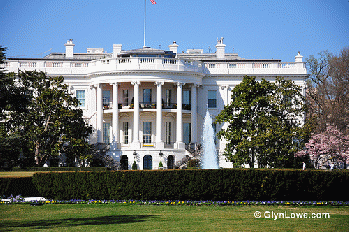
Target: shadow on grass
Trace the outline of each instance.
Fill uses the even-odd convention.
[[[20,222],[13,221],[9,221],[5,223],[1,223],[0,231],[9,231],[25,229],[47,229],[61,227],[69,227],[90,225],[94,226],[95,225],[103,225],[118,224],[131,223],[142,222],[148,219],[156,217],[155,215],[116,215],[114,216],[108,216],[81,218],[75,217],[77,218],[70,218],[51,220],[41,220],[25,222],[24,221]]]

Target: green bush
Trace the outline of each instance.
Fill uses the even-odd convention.
[[[37,190],[36,186],[33,184],[32,177],[25,177],[15,178],[11,177],[13,178],[0,178],[0,197],[8,197],[11,195],[15,196],[17,195],[21,195],[25,197],[32,196],[32,197],[39,196],[39,192]]]
[[[106,171],[109,169],[106,167],[33,167],[25,168],[16,167],[12,168],[12,171]]]
[[[338,200],[347,201],[349,197],[344,189],[349,180],[349,171],[314,171],[263,169],[219,169],[217,170],[176,170],[154,171],[120,171],[96,172],[36,173],[33,177],[33,181],[41,196],[54,199],[124,199],[147,200],[266,200],[330,200]]]

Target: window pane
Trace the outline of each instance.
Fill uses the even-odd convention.
[[[123,122],[124,139],[124,144],[128,144],[129,142],[129,135],[128,131],[129,127],[129,123],[127,122]]]
[[[77,90],[76,93],[76,97],[79,101],[79,106],[84,107],[85,107],[85,90]]]
[[[217,91],[213,90],[209,90],[208,93],[208,108],[216,108],[217,106]]]
[[[107,91],[103,91],[103,105],[109,105],[110,101],[110,92],[108,89]]]
[[[143,102],[146,103],[150,104],[152,100],[151,97],[152,94],[151,89],[143,89]]]
[[[183,104],[188,104],[188,106],[191,102],[190,96],[191,98],[190,94],[190,90],[183,90]]]
[[[143,122],[143,143],[151,143],[151,142],[152,130],[151,132],[152,123],[150,122]]]
[[[191,141],[191,123],[183,123],[183,142],[187,144],[189,144]]]
[[[111,143],[110,142],[110,123],[103,123],[103,142],[107,144]]]

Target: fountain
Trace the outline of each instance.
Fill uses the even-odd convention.
[[[219,168],[215,144],[214,139],[214,131],[212,125],[212,120],[208,110],[207,109],[206,115],[204,121],[203,130],[202,143],[203,147],[203,151],[201,155],[201,165],[202,169],[217,169]]]

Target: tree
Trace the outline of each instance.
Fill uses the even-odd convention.
[[[286,167],[292,165],[294,153],[299,150],[299,147],[309,133],[310,128],[306,125],[302,126],[305,107],[303,103],[304,99],[301,93],[300,88],[291,81],[285,80],[281,78],[277,78],[274,84],[263,79],[259,82],[253,77],[245,76],[242,82],[232,90],[232,101],[216,118],[216,123],[226,123],[226,128],[221,129],[218,134],[218,138],[224,138],[227,142],[224,155],[237,166],[248,163],[250,167],[254,167],[256,159],[260,168],[268,165],[272,167]]]
[[[62,76],[58,77],[48,77],[42,72],[23,72],[19,71],[17,78],[17,84],[26,90],[26,97],[29,102],[26,107],[26,111],[22,112],[10,111],[9,123],[11,126],[11,133],[19,134],[25,145],[25,151],[30,157],[35,157],[36,163],[42,165],[48,158],[57,156],[62,153],[66,155],[69,161],[78,158],[84,160],[90,149],[87,138],[93,129],[84,122],[82,110],[78,108],[79,103],[77,99],[69,94],[67,85],[63,84],[64,79]]]
[[[307,66],[310,74],[307,83],[307,102],[309,110],[308,119],[313,120],[316,126],[316,133],[321,133],[325,131],[328,125],[334,125],[342,132],[349,135],[349,55],[349,48],[344,48],[338,57],[326,51],[319,53],[319,58],[315,58],[314,56],[310,56],[307,60]]]
[[[6,57],[5,52],[6,49],[0,46],[0,165],[10,168],[13,166],[17,165],[19,157],[21,150],[19,144],[21,144],[20,138],[19,134],[15,133],[10,133],[11,126],[8,122],[9,116],[9,112],[22,113],[26,111],[26,105],[29,103],[26,97],[24,88],[20,87],[15,84],[15,77],[13,74],[5,73],[4,70],[4,65]]]
[[[345,168],[349,157],[349,136],[344,136],[336,127],[332,126],[328,126],[325,132],[312,135],[308,143],[304,144],[306,149],[299,152],[296,155],[300,157],[304,156],[308,156],[316,169],[322,168],[328,166],[330,160],[332,164],[337,163],[337,167],[341,163],[343,164],[343,168]]]

